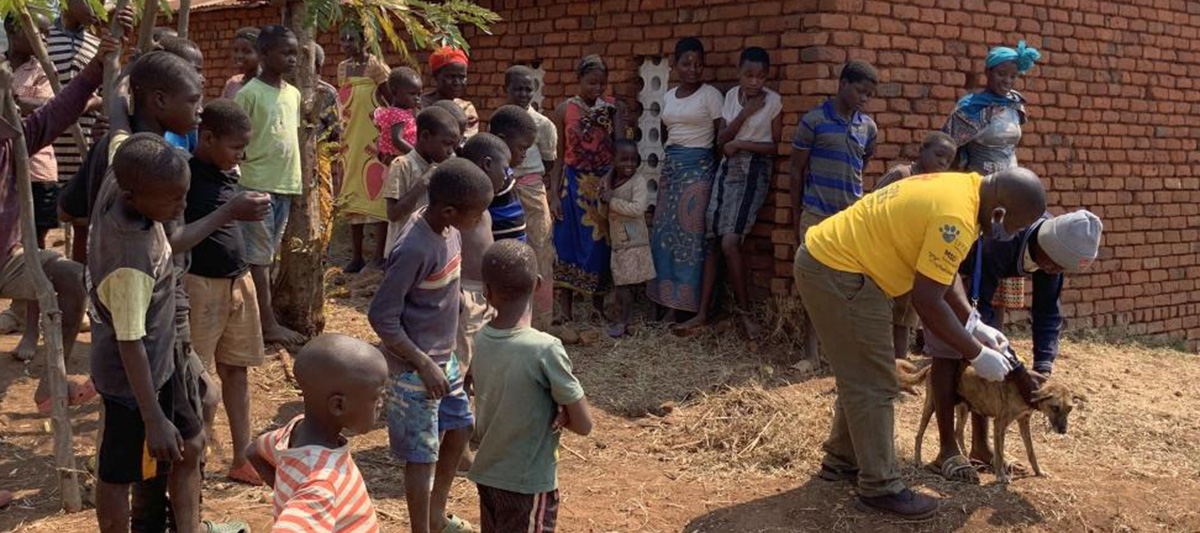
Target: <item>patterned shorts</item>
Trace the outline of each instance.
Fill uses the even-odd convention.
[[[430,399],[417,371],[392,374],[389,378],[386,414],[390,449],[396,457],[409,463],[430,464],[438,462],[441,434],[447,431],[472,427],[474,422],[468,398],[463,386],[463,376],[456,358],[452,359],[442,367],[450,384],[450,393],[439,399]]]

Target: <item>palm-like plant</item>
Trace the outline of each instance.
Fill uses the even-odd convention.
[[[476,27],[485,32],[489,31],[491,24],[499,20],[498,15],[467,0],[450,0],[443,2],[428,2],[421,0],[305,0],[306,8],[305,27],[311,31],[324,32],[345,25],[361,28],[366,45],[377,55],[382,56],[381,44],[385,42],[407,59],[413,49],[425,49],[437,46],[452,46],[468,49],[468,44],[462,36],[460,26],[467,25]]]

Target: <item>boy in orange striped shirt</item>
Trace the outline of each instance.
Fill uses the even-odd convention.
[[[361,474],[351,457],[347,439],[341,434],[344,429],[356,434],[364,434],[372,430],[381,406],[381,399],[387,378],[387,364],[381,352],[367,343],[343,335],[325,334],[309,342],[296,356],[294,373],[304,396],[305,411],[282,428],[263,434],[246,451],[247,458],[267,484],[273,487],[274,532],[374,533],[380,530],[375,511]]]

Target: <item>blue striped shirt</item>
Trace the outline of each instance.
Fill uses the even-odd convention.
[[[849,122],[842,118],[834,111],[833,99],[827,99],[822,105],[805,114],[800,120],[793,142],[794,150],[809,150],[809,160],[806,172],[802,207],[828,217],[850,206],[863,194],[862,175],[865,162],[873,156],[876,142],[877,126],[869,116],[856,111]]]
[[[525,242],[526,238],[525,232],[526,226],[524,211],[516,191],[516,180],[510,172],[503,190],[494,196],[493,202],[489,205],[488,210],[491,217],[493,238],[497,240],[512,238]]]

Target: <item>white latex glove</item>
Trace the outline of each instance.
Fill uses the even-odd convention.
[[[981,349],[980,353],[970,361],[977,374],[984,379],[997,382],[1002,381],[1011,370],[1011,366],[1004,355],[997,351],[985,345]]]
[[[1008,352],[1009,345],[1009,341],[1003,333],[981,321],[977,321],[972,331],[974,338],[983,344],[1002,353]]]

